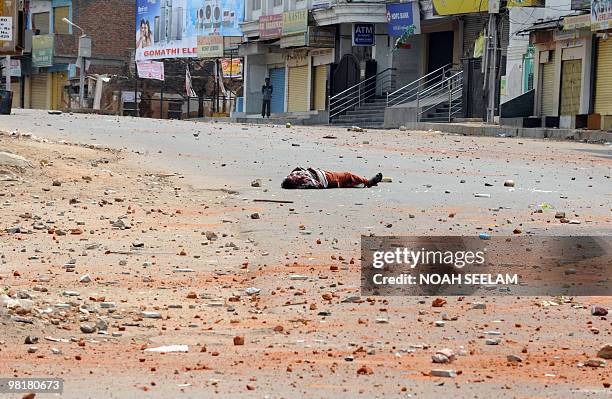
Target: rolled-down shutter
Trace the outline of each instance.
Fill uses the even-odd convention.
[[[554,90],[554,85],[555,65],[553,61],[543,64],[542,65],[542,76],[541,80],[542,84],[540,108],[540,116],[556,116],[556,112],[554,112],[554,103],[555,99]]]
[[[288,86],[288,112],[301,112],[308,111],[308,65],[293,67],[289,67],[288,78],[289,83]]]
[[[48,109],[47,100],[47,76],[46,72],[41,74],[31,75],[30,79],[31,83],[31,99],[30,104],[33,109]]]
[[[327,65],[319,65],[314,68],[314,110],[326,110],[326,94],[327,72]]]
[[[269,71],[270,82],[273,87],[272,99],[270,105],[271,113],[284,113],[285,83],[285,68],[274,68]]]
[[[608,39],[609,40],[599,40],[597,47],[595,94],[595,112],[604,115],[612,115],[612,40]]]

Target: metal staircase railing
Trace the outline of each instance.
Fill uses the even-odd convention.
[[[463,72],[463,71],[451,72],[451,75],[438,82],[433,84],[422,91],[417,93],[416,99],[417,119],[420,122],[427,113],[433,109],[435,110],[441,105],[448,102],[448,107],[447,118],[449,123],[452,120],[453,116],[461,112],[462,108]]]
[[[364,103],[369,99],[375,96],[378,91],[385,93],[391,88],[394,80],[392,74],[395,68],[388,68],[368,78],[367,78],[337,94],[329,98],[329,123],[335,118],[346,113],[348,111],[353,110]]]
[[[418,94],[436,82],[442,81],[451,70],[452,64],[448,64],[443,66],[396,90],[387,95],[387,107],[410,102],[416,100]]]

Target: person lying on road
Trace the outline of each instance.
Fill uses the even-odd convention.
[[[367,179],[348,172],[332,172],[314,168],[308,168],[296,167],[282,182],[281,187],[285,189],[316,189],[339,188],[347,188],[370,187],[375,186],[382,181],[382,173],[379,173],[371,179]]]

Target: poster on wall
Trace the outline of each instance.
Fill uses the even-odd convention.
[[[389,36],[396,37],[407,35],[409,36],[421,33],[420,24],[420,15],[418,3],[416,2],[389,4],[387,4],[387,10],[388,32]]]
[[[0,40],[3,41],[11,41],[13,37],[12,33],[13,31],[13,26],[12,17],[2,16],[0,16]]]
[[[136,23],[136,61],[169,58],[180,58],[197,57],[197,51],[198,37],[207,36],[241,36],[240,24],[244,19],[244,0],[137,0]]]

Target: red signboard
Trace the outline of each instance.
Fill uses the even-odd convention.
[[[262,16],[259,19],[259,39],[270,39],[277,38],[281,37],[282,33],[283,21],[283,14],[276,14],[272,15]]]

